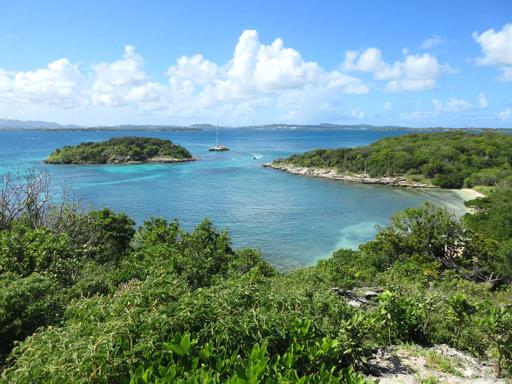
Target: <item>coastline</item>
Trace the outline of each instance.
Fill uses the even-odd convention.
[[[444,189],[434,185],[425,183],[413,182],[402,176],[392,177],[371,177],[365,174],[340,174],[331,169],[315,168],[295,166],[290,164],[280,163],[264,163],[263,167],[269,168],[292,174],[310,177],[323,178],[333,180],[364,184],[371,184],[420,189],[433,189],[449,191],[453,193],[463,201],[467,201],[486,196],[482,193],[470,188],[454,189]]]
[[[347,173],[341,174],[331,169],[303,167],[280,163],[267,163],[262,166],[296,175],[320,178],[364,184],[372,184],[392,186],[403,187],[429,189],[439,189],[439,187],[432,184],[413,182],[402,176],[390,177],[371,177],[366,174],[351,174]]]

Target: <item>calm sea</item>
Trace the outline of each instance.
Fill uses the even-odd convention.
[[[211,219],[218,228],[230,230],[235,247],[253,247],[261,249],[264,256],[280,269],[288,269],[314,264],[318,259],[327,257],[336,249],[344,247],[354,248],[373,237],[376,224],[386,224],[393,212],[420,205],[427,200],[447,205],[458,214],[463,211],[462,201],[450,191],[419,191],[379,186],[360,185],[295,176],[264,168],[262,164],[277,158],[316,148],[350,147],[368,144],[383,137],[399,135],[405,132],[347,131],[253,131],[234,129],[220,131],[220,141],[231,148],[230,152],[212,153],[207,150],[215,141],[215,131],[185,132],[108,132],[92,131],[78,132],[0,131],[0,175],[13,167],[45,166],[57,184],[70,180],[75,192],[87,203],[97,208],[106,207],[126,212],[140,224],[149,217],[156,216],[179,220],[185,228],[191,229],[205,218]],[[198,160],[192,163],[170,164],[70,166],[60,165],[42,165],[41,161],[56,148],[86,141],[97,141],[125,135],[148,136],[169,139],[188,148]],[[253,159],[254,154],[261,158]]]

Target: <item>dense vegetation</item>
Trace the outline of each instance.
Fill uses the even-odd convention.
[[[135,137],[120,137],[101,142],[86,142],[82,143],[77,146],[66,146],[61,149],[56,149],[45,162],[55,164],[97,164],[114,163],[141,162],[150,161],[154,158],[166,158],[174,160],[189,160],[193,158],[190,152],[181,146],[173,143],[169,140],[164,140],[155,138]]]
[[[188,233],[177,223],[153,217],[136,229],[132,220],[124,214],[105,209],[87,212],[61,198],[58,206],[46,199],[44,177],[32,174],[23,182],[44,187],[8,189],[24,183],[18,180],[9,181],[1,194],[0,216],[0,348],[1,383],[279,383],[364,383],[363,377],[354,371],[364,371],[368,359],[380,347],[404,342],[425,345],[444,343],[495,361],[497,375],[509,375],[512,368],[512,296],[511,284],[510,217],[512,202],[510,191],[499,191],[487,198],[471,203],[477,213],[460,221],[443,209],[428,205],[396,214],[387,227],[380,228],[376,237],[358,250],[340,250],[316,266],[281,275],[251,249],[232,249],[228,233],[218,231],[207,220]],[[351,306],[340,291],[379,286],[384,290],[373,303],[362,307]]]
[[[299,166],[335,169],[343,173],[364,173],[374,177],[407,175],[412,181],[426,181],[440,187],[451,188],[471,187],[478,185],[493,186],[497,184],[512,186],[512,135],[490,132],[477,134],[460,131],[452,132],[408,134],[403,136],[385,138],[367,146],[326,150],[320,149],[289,157],[290,158],[277,160]]]

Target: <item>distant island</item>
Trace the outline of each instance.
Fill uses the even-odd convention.
[[[370,184],[378,184],[422,188],[452,188],[459,189],[464,187],[485,186],[493,186],[500,182],[512,181],[512,135],[494,132],[474,133],[452,131],[448,132],[407,134],[402,136],[385,138],[369,145],[355,148],[319,149],[277,160],[264,166],[295,174]]]
[[[92,126],[69,124],[63,125],[55,122],[35,121],[28,121],[8,119],[0,119],[0,131],[16,131],[20,130],[35,131],[169,131],[173,132],[182,131],[189,131],[194,132],[216,130],[216,125],[205,123],[186,125],[177,125],[129,124],[110,126],[106,125]],[[506,131],[510,132],[511,128],[473,127],[460,127],[456,128],[442,127],[428,127],[416,128],[403,126],[387,125],[382,126],[367,124],[358,124],[354,125],[342,124],[321,123],[319,124],[271,124],[244,126],[219,126],[219,128],[246,130],[281,131],[382,131],[441,132],[459,130],[474,132],[475,131]]]
[[[75,146],[66,146],[61,149],[56,149],[44,162],[50,164],[129,164],[152,163],[171,163],[191,161],[195,160],[189,151],[183,147],[173,143],[169,140],[164,140],[155,138],[135,137],[120,137],[101,142],[85,142]]]

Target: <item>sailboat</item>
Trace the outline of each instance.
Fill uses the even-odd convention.
[[[219,144],[218,137],[219,129],[218,124],[217,122],[216,131],[216,145],[212,147],[209,148],[209,151],[213,151],[218,152],[227,151],[231,150],[227,147]]]

